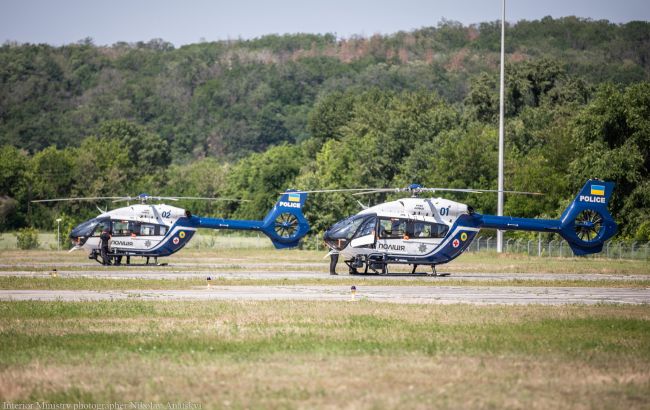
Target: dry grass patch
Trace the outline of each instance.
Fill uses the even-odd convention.
[[[149,360],[140,356],[129,355],[124,357],[104,357],[92,362],[69,365],[56,365],[33,363],[25,367],[9,367],[0,372],[0,396],[10,401],[63,399],[70,400],[84,399],[99,402],[142,400],[157,402],[188,400],[202,403],[205,408],[225,407],[244,408],[470,408],[645,408],[648,404],[647,391],[650,386],[650,377],[645,367],[633,362],[619,362],[607,364],[586,364],[579,361],[559,361],[552,358],[531,358],[515,356],[487,357],[402,355],[361,355],[350,357],[312,356],[272,356],[253,361],[233,361],[216,356],[191,365],[172,360]]]

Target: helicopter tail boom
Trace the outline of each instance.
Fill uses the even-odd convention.
[[[487,215],[480,215],[480,227],[504,230],[516,230],[550,232],[558,233],[567,241],[576,255],[583,255],[600,252],[605,241],[611,238],[617,232],[617,225],[608,211],[608,203],[614,188],[614,183],[595,180],[588,180],[579,193],[565,210],[560,218],[556,220],[521,218]]]
[[[300,240],[309,230],[309,225],[302,212],[303,207],[307,197],[307,193],[295,193],[291,191],[287,191],[281,195],[279,199],[271,210],[262,221],[236,220],[192,216],[188,222],[192,227],[201,228],[219,229],[250,230],[261,231],[270,238],[275,247],[279,249],[298,246]]]

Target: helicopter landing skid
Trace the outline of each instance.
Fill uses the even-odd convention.
[[[144,255],[134,255],[123,253],[108,253],[108,263],[105,263],[104,259],[101,257],[101,253],[93,249],[87,258],[96,260],[99,263],[103,265],[124,266],[167,266],[169,263],[158,263],[158,256]],[[131,256],[146,258],[146,263],[131,263]],[[126,257],[126,263],[122,263],[122,258]],[[153,263],[149,262],[152,257],[154,259]]]
[[[430,265],[433,272],[429,273],[421,273],[427,275],[425,276],[444,277],[450,276],[450,273],[438,273],[436,269],[436,265]],[[413,268],[411,274],[417,274],[416,270],[419,265],[415,264],[414,263]]]
[[[419,265],[413,263],[413,268],[410,273],[396,272],[389,272],[388,269],[389,262],[386,261],[385,257],[372,257],[372,256],[366,260],[356,259],[345,261],[349,268],[349,275],[360,275],[395,276],[418,276],[441,277],[445,277],[450,276],[450,273],[438,273],[436,269],[436,265],[431,265],[432,273],[418,272],[416,270]],[[361,268],[364,267],[363,273],[356,268]]]

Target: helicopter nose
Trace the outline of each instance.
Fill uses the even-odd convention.
[[[80,246],[82,243],[82,238],[78,236],[71,234],[69,235],[69,239],[72,245],[75,246]]]
[[[80,225],[73,228],[73,229],[68,236],[73,246],[80,246],[84,245],[84,244],[88,238],[88,232],[84,232],[83,226]]]

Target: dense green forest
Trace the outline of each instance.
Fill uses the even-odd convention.
[[[48,229],[60,215],[70,224],[97,213],[94,206],[81,203],[30,206],[29,199],[62,197],[152,194],[234,197],[253,201],[181,204],[197,213],[252,219],[262,218],[283,189],[403,186],[415,182],[431,186],[496,189],[499,40],[499,22],[467,26],[444,20],[436,26],[384,36],[340,38],[330,34],[269,35],[258,39],[199,43],[177,48],[161,40],[96,47],[90,39],[62,47],[6,43],[0,49],[0,230],[30,225]],[[506,189],[544,191],[544,197],[506,196],[507,215],[557,217],[587,178],[596,177],[618,183],[611,207],[623,237],[650,240],[650,22],[613,23],[573,18],[547,19],[520,22],[507,28],[506,101]],[[359,209],[355,199],[345,195],[313,195],[305,210],[315,232]],[[495,212],[495,195],[445,195],[471,204],[481,212]],[[367,199],[374,203],[388,197],[378,195]]]

